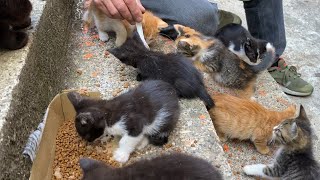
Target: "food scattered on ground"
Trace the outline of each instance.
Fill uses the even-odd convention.
[[[85,87],[81,88],[78,90],[78,92],[80,95],[89,96],[89,92],[87,88]]]
[[[84,55],[83,58],[86,59],[90,59],[94,56],[93,55],[92,53],[88,53]]]
[[[112,94],[114,97],[118,95],[119,95],[119,94],[122,90],[119,88],[115,89],[112,93]]]
[[[199,119],[203,120],[207,117],[206,116],[202,114],[202,115],[199,116]]]
[[[110,53],[109,51],[105,51],[105,53],[104,57],[107,57],[111,54]]]
[[[123,86],[124,88],[128,88],[130,85],[130,83],[129,82],[125,82]]]
[[[82,75],[83,71],[82,69],[77,69],[76,72],[78,75]]]
[[[223,147],[224,152],[228,152],[230,150],[228,145],[226,144],[224,144]]]
[[[66,120],[59,129],[56,140],[55,156],[53,168],[53,173],[52,180],[61,179],[80,179],[82,175],[82,171],[79,165],[79,159],[82,157],[86,157],[95,159],[100,160],[110,165],[115,167],[119,167],[119,164],[115,161],[112,158],[113,147],[112,138],[110,138],[105,142],[98,141],[93,143],[89,143],[84,140],[80,138],[76,131],[75,127],[74,120]]]

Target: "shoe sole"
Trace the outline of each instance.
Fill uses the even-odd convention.
[[[308,93],[299,92],[293,91],[285,87],[281,86],[282,90],[287,94],[297,96],[307,96],[311,95],[313,91],[312,91]]]

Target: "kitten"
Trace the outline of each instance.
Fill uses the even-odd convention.
[[[149,143],[159,146],[167,143],[169,134],[172,132],[178,120],[180,111],[179,108],[178,98],[174,89],[171,85],[165,82],[159,80],[157,81],[146,81],[140,84],[138,87],[110,100],[98,100],[82,97],[77,93],[73,92],[68,94],[68,98],[72,103],[77,113],[75,121],[76,130],[82,138],[90,142],[107,135],[117,135],[122,137],[119,143],[119,147],[114,153],[114,159],[119,162],[124,163],[129,159],[129,156],[136,148],[141,149]]]
[[[216,32],[215,37],[221,41],[230,51],[234,53],[240,58],[246,62],[251,65],[259,63],[262,57],[262,55],[267,51],[266,47],[268,43],[268,41],[263,40],[254,38],[244,27],[238,24],[231,23],[221,28]]]
[[[176,40],[178,50],[188,56],[192,57],[195,66],[199,69],[210,74],[214,80],[222,85],[235,90],[239,91],[241,97],[248,98],[252,96],[254,92],[254,88],[257,74],[266,69],[272,64],[275,56],[275,49],[269,42],[266,46],[267,52],[263,55],[262,62],[257,65],[249,65],[246,63],[236,55],[227,49],[224,45],[219,39],[212,37],[205,36],[198,32],[188,27],[180,25],[174,25],[175,29],[179,32],[179,36]]]
[[[273,129],[274,140],[279,141],[282,145],[278,150],[275,157],[273,164],[269,165],[260,164],[248,165],[244,167],[244,172],[248,175],[259,176],[270,179],[279,178],[286,180],[316,180],[320,178],[320,166],[314,158],[313,154],[312,135],[312,131],[310,122],[302,105],[301,104],[299,117],[295,119],[291,120],[287,120],[276,126]]]
[[[269,153],[269,149],[267,145],[270,141],[272,136],[272,128],[280,123],[285,120],[294,117],[296,111],[295,106],[291,106],[285,110],[280,112],[276,111],[269,110],[264,107],[258,103],[254,101],[249,100],[236,97],[226,94],[217,94],[213,96],[215,107],[209,110],[209,113],[211,117],[216,130],[217,134],[222,142],[224,142],[229,138],[236,138],[242,140],[250,139],[253,142],[257,149],[261,154],[265,154]]]
[[[135,26],[130,24],[128,21],[124,20],[112,19],[108,17],[98,8],[96,6],[94,2],[92,2],[87,9],[84,14],[83,19],[85,26],[91,27],[94,23],[97,27],[99,35],[100,40],[104,41],[108,41],[109,37],[107,33],[108,31],[112,31],[116,33],[116,41],[115,43],[117,47],[121,46],[125,42],[128,37],[131,37],[135,29]],[[161,29],[166,27],[169,25],[158,17],[154,15],[150,11],[146,11],[143,15],[142,25],[146,41],[149,45],[153,43]]]
[[[131,39],[126,41],[121,47],[109,50],[109,52],[119,59],[123,63],[132,66],[138,69],[138,73],[137,78],[138,81],[150,79],[157,79],[165,81],[169,83],[174,86],[177,92],[179,97],[186,98],[194,98],[199,97],[205,104],[209,108],[213,107],[214,103],[207,92],[204,85],[202,76],[192,64],[193,63],[182,55],[173,53],[165,54],[161,52],[150,51],[145,48],[139,40],[138,38]]]
[[[80,166],[83,171],[83,180],[102,180],[106,179],[111,180],[125,180],[129,179],[144,180],[193,180],[197,179],[206,180],[222,180],[222,177],[218,170],[205,160],[185,154],[173,153],[173,154],[156,157],[150,160],[142,160],[121,168],[114,168],[107,165],[100,161],[95,160],[87,158],[82,158],[79,162]]]
[[[28,41],[28,37],[27,33],[20,31],[22,29],[30,26],[31,22],[30,14],[32,9],[32,5],[29,0],[0,0],[0,48],[12,50],[20,49],[26,45]]]

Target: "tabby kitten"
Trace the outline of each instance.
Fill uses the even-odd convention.
[[[135,26],[130,24],[128,21],[124,20],[113,19],[108,17],[98,8],[96,6],[92,1],[88,8],[85,12],[83,18],[85,26],[89,27],[95,24],[98,30],[100,40],[104,41],[108,41],[109,37],[107,33],[108,31],[112,31],[116,33],[116,41],[115,43],[117,47],[121,46],[125,42],[128,37],[131,37],[135,29]],[[142,25],[146,41],[149,45],[153,43],[159,33],[161,28],[164,28],[168,26],[168,24],[160,19],[160,18],[154,15],[150,11],[146,11],[143,15]],[[94,24],[93,23],[94,20]]]
[[[280,178],[286,180],[318,180],[320,177],[320,167],[314,158],[313,154],[312,141],[311,137],[312,131],[310,122],[302,105],[301,104],[299,117],[295,119],[291,120],[287,120],[278,125],[273,128],[273,132],[274,140],[279,141],[282,145],[278,150],[276,154],[275,159],[273,164],[269,165],[260,164],[248,165],[244,167],[244,172],[248,175],[259,176],[270,179],[276,178]]]
[[[190,60],[186,58],[182,55],[173,53],[165,54],[161,52],[150,51],[145,48],[135,35],[134,38],[128,39],[121,47],[109,50],[109,52],[119,59],[123,63],[132,66],[138,69],[138,73],[137,78],[138,81],[145,80],[149,79],[162,80],[169,83],[174,86],[177,92],[179,97],[186,98],[194,98],[199,97],[205,104],[209,108],[213,107],[214,103],[209,95],[206,90],[204,85],[202,76],[192,64]]]
[[[167,143],[169,134],[172,132],[179,118],[179,107],[178,98],[174,89],[171,85],[165,82],[159,80],[157,81],[146,81],[140,84],[138,87],[110,100],[97,100],[84,97],[81,97],[78,93],[72,92],[68,94],[68,98],[72,103],[76,111],[75,125],[78,133],[81,137],[90,142],[107,135],[117,135],[122,137],[119,143],[119,147],[114,153],[114,159],[119,162],[124,163],[129,159],[129,156],[136,148],[141,149],[149,143],[160,146]]]
[[[239,91],[241,97],[248,98],[252,97],[254,90],[255,83],[257,74],[266,69],[272,64],[275,56],[275,49],[269,42],[266,46],[266,52],[267,53],[263,54],[262,62],[257,65],[250,65],[245,62],[231,51],[229,51],[219,39],[212,37],[205,36],[191,28],[180,25],[174,25],[175,29],[179,32],[179,36],[176,40],[178,50],[186,55],[191,57],[194,62],[195,66],[199,69],[212,75],[213,79],[222,85],[235,90]]]
[[[26,45],[28,41],[28,34],[20,30],[30,26],[31,22],[30,14],[32,9],[32,5],[29,0],[0,0],[0,48],[12,50],[20,49]]]
[[[156,157],[150,160],[142,160],[121,168],[114,168],[107,165],[100,161],[94,160],[87,158],[83,158],[79,161],[81,169],[83,170],[83,180],[102,180],[106,179],[111,180],[125,180],[129,179],[140,180],[194,180],[198,179],[205,180],[222,180],[222,177],[218,170],[205,160],[185,154],[173,153],[173,154]]]
[[[215,37],[221,41],[222,41],[225,46],[232,52],[234,53],[240,58],[249,64],[253,65],[259,63],[261,59],[263,54],[267,51],[266,47],[268,43],[268,41],[263,40],[254,38],[249,32],[249,31],[242,26],[238,24],[231,23],[221,28],[216,32]]]
[[[295,106],[291,106],[285,110],[280,112],[276,111],[272,111],[267,109],[258,103],[254,101],[249,100],[236,97],[226,94],[217,94],[212,97],[215,103],[215,107],[209,110],[209,113],[211,117],[217,133],[221,141],[225,142],[229,138],[234,138],[242,140],[250,139],[254,144],[259,153],[266,154],[270,151],[267,145],[270,141],[272,136],[272,128],[287,119],[294,117],[296,111]]]

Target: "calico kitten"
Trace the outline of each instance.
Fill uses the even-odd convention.
[[[295,119],[291,120],[287,120],[276,126],[273,129],[274,140],[279,141],[282,145],[278,150],[275,157],[273,164],[269,165],[260,164],[248,165],[244,167],[244,171],[247,175],[260,176],[268,179],[279,178],[286,180],[318,180],[320,177],[320,165],[315,161],[313,154],[312,135],[312,131],[310,122],[302,105],[301,104],[299,117]]]
[[[136,148],[141,149],[149,143],[160,146],[167,143],[169,134],[172,132],[179,118],[179,107],[178,98],[174,89],[171,85],[158,79],[157,81],[146,81],[140,84],[138,87],[110,100],[98,100],[82,97],[77,93],[73,92],[68,94],[68,98],[72,103],[77,113],[75,121],[76,130],[82,138],[90,142],[107,135],[117,135],[122,137],[119,143],[119,147],[114,153],[114,159],[122,163],[126,162],[129,158],[129,156]]]
[[[29,0],[0,0],[0,48],[12,50],[20,49],[26,45],[28,41],[28,34],[19,30],[25,28],[31,24],[31,20],[30,15],[32,9],[32,5]]]
[[[216,32],[215,37],[221,41],[230,51],[234,53],[240,58],[249,64],[253,65],[254,64],[258,64],[261,59],[263,54],[267,51],[266,47],[268,43],[268,41],[263,40],[254,38],[244,27],[238,24],[231,23],[221,28]]]
[[[254,92],[254,88],[257,74],[266,69],[272,64],[275,56],[275,49],[269,42],[266,46],[266,52],[262,58],[262,62],[257,65],[250,65],[246,63],[240,58],[232,52],[228,50],[220,40],[216,38],[212,37],[205,36],[191,28],[180,25],[174,25],[175,29],[179,32],[179,36],[176,40],[178,50],[186,55],[191,57],[194,62],[195,66],[199,69],[212,75],[214,80],[222,85],[239,91],[241,97],[250,98]]]
[[[104,41],[108,41],[109,37],[107,33],[108,31],[112,31],[116,33],[116,41],[115,43],[117,47],[121,46],[125,42],[128,37],[131,37],[135,29],[135,26],[130,24],[128,21],[124,20],[112,19],[108,17],[98,8],[96,6],[94,2],[91,2],[88,8],[85,12],[83,18],[85,25],[89,27],[95,24],[98,30],[100,40]],[[142,25],[146,41],[149,45],[154,42],[161,28],[164,28],[168,26],[168,24],[160,19],[160,18],[154,15],[150,11],[146,11],[143,15]],[[94,20],[94,24],[93,23]]]
[[[167,82],[174,86],[177,92],[179,97],[186,98],[194,98],[199,97],[205,104],[209,108],[213,107],[214,103],[207,92],[204,85],[202,76],[192,64],[193,63],[182,55],[174,53],[165,54],[161,52],[150,51],[145,48],[136,36],[127,40],[121,47],[109,50],[109,52],[119,59],[123,63],[132,66],[138,69],[138,73],[137,78],[138,81],[150,79],[162,80]]]
[[[221,141],[225,141],[229,138],[236,138],[242,140],[250,139],[254,144],[257,149],[261,154],[265,154],[269,153],[269,149],[267,145],[270,141],[272,136],[272,128],[287,119],[294,117],[296,111],[295,106],[291,106],[285,110],[280,112],[276,111],[272,111],[267,109],[258,103],[254,101],[249,100],[236,97],[226,94],[217,94],[212,97],[215,103],[215,107],[209,110],[209,113],[211,117],[217,133]]]
[[[205,180],[222,180],[222,177],[218,170],[205,160],[185,154],[173,153],[173,154],[156,157],[150,160],[142,160],[121,168],[114,168],[107,165],[100,161],[94,160],[87,158],[83,158],[79,161],[81,169],[83,170],[83,180],[102,180],[106,179],[111,180],[125,180],[129,179],[140,180],[194,180],[198,179]]]

